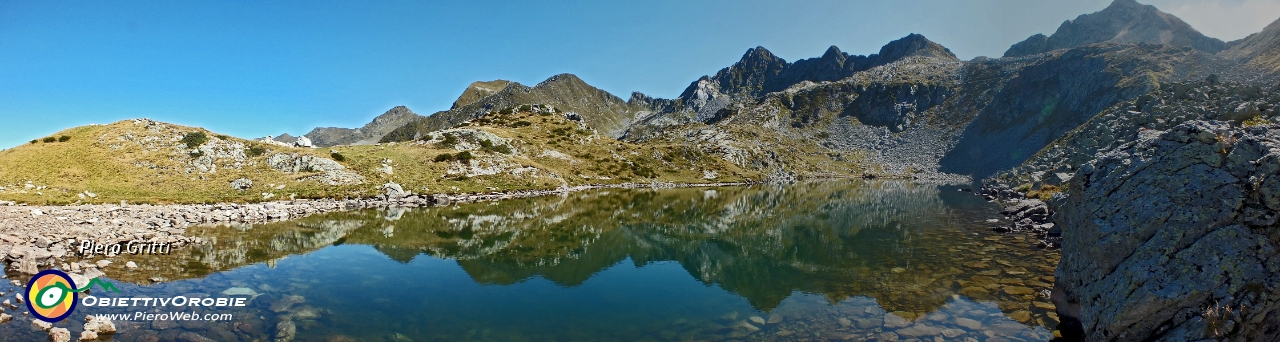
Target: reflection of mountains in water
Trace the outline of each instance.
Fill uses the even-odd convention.
[[[963,232],[952,225],[958,216],[947,203],[960,194],[934,186],[897,182],[848,182],[705,189],[615,190],[425,209],[335,213],[289,222],[261,225],[242,231],[216,227],[205,232],[212,244],[181,252],[191,254],[182,270],[196,263],[211,271],[264,261],[340,243],[370,245],[397,261],[406,262],[423,253],[436,257],[454,259],[477,283],[512,284],[537,275],[566,286],[580,285],[596,273],[629,258],[638,266],[657,261],[677,261],[696,279],[744,296],[759,309],[771,309],[795,290],[823,294],[833,301],[856,295],[896,295],[903,306],[918,312],[931,310],[949,297],[951,281],[939,281],[949,274],[941,264],[961,262],[962,255],[947,255]]]

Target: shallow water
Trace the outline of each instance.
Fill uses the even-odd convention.
[[[559,196],[411,210],[375,210],[319,215],[295,221],[249,226],[190,229],[212,243],[162,256],[118,257],[115,265],[135,260],[141,268],[129,272],[113,265],[107,272],[121,293],[95,293],[99,297],[221,297],[224,290],[243,287],[259,293],[243,308],[180,308],[188,312],[233,314],[230,321],[116,321],[121,331],[113,339],[129,341],[175,340],[193,333],[216,340],[273,340],[285,320],[296,326],[296,340],[372,341],[753,340],[1048,340],[1056,323],[1051,304],[1040,294],[1050,286],[1058,255],[1037,249],[1026,236],[990,233],[988,219],[999,217],[998,207],[955,187],[892,182],[846,181],[732,188],[592,191]],[[85,314],[176,311],[172,308],[79,306],[72,319],[56,324],[78,333]],[[0,325],[0,336],[43,339],[20,315],[15,322]]]

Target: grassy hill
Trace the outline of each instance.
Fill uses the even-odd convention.
[[[378,195],[383,183],[394,182],[416,193],[457,193],[541,189],[592,184],[671,182],[683,183],[728,182],[759,179],[763,176],[686,144],[657,142],[640,144],[622,142],[601,134],[580,121],[567,119],[563,111],[538,104],[495,111],[452,128],[431,133],[416,141],[316,149],[290,147],[235,138],[202,129],[140,119],[67,129],[40,140],[0,152],[0,200],[37,204],[116,203],[120,201],[155,203],[198,203],[275,200],[291,198],[340,198]],[[243,178],[253,181],[248,189],[234,189],[231,182]]]

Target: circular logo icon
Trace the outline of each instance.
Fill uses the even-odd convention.
[[[27,299],[26,303],[29,310],[36,318],[51,323],[60,321],[70,316],[76,305],[78,294],[72,290],[76,288],[74,281],[65,272],[50,269],[38,273],[27,283]]]

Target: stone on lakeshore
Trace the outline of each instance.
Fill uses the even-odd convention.
[[[49,339],[50,342],[71,342],[71,335],[68,329],[62,328],[52,328],[47,330]]]
[[[105,260],[100,260],[96,262],[96,266],[99,268],[105,268],[109,266],[112,262],[112,261],[103,259]]]
[[[748,320],[753,323],[762,325],[766,323],[766,321],[764,318],[757,316],[750,316]]]
[[[38,329],[42,331],[48,332],[49,330],[53,328],[52,324],[41,320],[36,319],[32,321],[34,326]],[[69,333],[68,335],[68,340],[69,338]]]
[[[128,261],[125,266],[128,269],[136,269],[138,266],[135,262],[131,261]]]
[[[0,313],[0,324],[8,323],[8,322],[12,320],[12,316],[6,313]]]
[[[97,340],[99,336],[96,332],[88,330],[84,330],[86,331],[82,331],[78,339],[78,341],[93,341]]]

